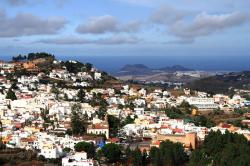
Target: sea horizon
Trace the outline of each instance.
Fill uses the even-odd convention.
[[[248,63],[250,60],[250,56],[238,56],[236,59],[235,56],[228,57],[218,56],[202,56],[204,57],[196,56],[140,56],[142,55],[134,56],[116,56],[112,55],[108,56],[100,56],[102,55],[96,56],[69,56],[55,55],[56,59],[65,61],[68,60],[76,60],[85,63],[91,63],[97,68],[110,73],[114,73],[118,71],[123,67],[128,64],[142,64],[150,68],[157,69],[162,68],[167,66],[180,65],[187,68],[193,69],[199,71],[221,72],[246,71],[250,70],[250,66]],[[6,56],[0,56],[0,60],[11,61],[12,56],[4,55]]]

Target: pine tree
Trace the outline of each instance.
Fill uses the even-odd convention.
[[[136,166],[142,166],[142,154],[139,148],[137,147],[133,152],[132,161],[133,165]]]
[[[80,102],[84,102],[85,101],[84,97],[85,99],[85,93],[82,88],[78,91],[77,95],[78,99]]]
[[[13,101],[13,100],[17,100],[17,98],[15,94],[15,92],[13,92],[11,88],[10,88],[7,93],[6,98],[7,99],[9,99]]]
[[[85,123],[83,119],[84,118],[81,118],[79,111],[80,113],[80,106],[78,105],[73,105],[72,108],[72,112],[71,121],[72,131],[73,135],[81,135],[85,133]]]

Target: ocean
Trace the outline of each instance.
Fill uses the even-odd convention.
[[[151,68],[156,68],[154,69],[175,65],[181,65],[185,67],[197,70],[206,71],[237,71],[250,70],[250,56],[56,56],[57,59],[62,60],[77,60],[85,63],[88,62],[94,64],[98,68],[105,71],[112,73],[120,70],[124,65],[129,64],[143,64]],[[5,61],[11,60],[12,56],[0,56],[0,60],[7,60]]]

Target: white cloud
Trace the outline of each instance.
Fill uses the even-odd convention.
[[[65,18],[63,17],[52,17],[45,19],[39,17],[32,14],[22,13],[17,14],[15,17],[11,18],[7,17],[4,13],[4,11],[0,12],[0,37],[14,37],[25,36],[38,35],[51,34],[55,34],[63,28],[67,22]]]
[[[116,27],[118,23],[118,22],[115,17],[108,15],[104,15],[106,16],[95,17],[88,19],[88,21],[79,25],[76,30],[79,33],[92,33],[94,34],[103,33],[116,31]]]
[[[182,19],[189,14],[188,13],[188,12],[182,10],[178,10],[169,6],[165,5],[162,5],[150,16],[150,20],[154,23],[161,24],[169,24],[173,23]]]
[[[204,12],[196,16],[194,20],[192,22],[188,23],[182,20],[175,23],[170,27],[170,32],[178,37],[183,38],[195,38],[200,36],[204,36],[212,34],[216,32],[241,25],[249,19],[248,15],[239,12],[235,12],[227,14],[214,15],[210,15]]]
[[[110,15],[103,15],[105,16],[95,17],[89,18],[87,21],[81,24],[76,28],[76,32],[84,34],[88,33],[91,34],[100,34],[107,33],[112,32],[110,33],[127,32],[133,32],[137,31],[140,27],[141,23],[137,21],[133,21],[125,24],[123,24],[120,22],[114,17]]]

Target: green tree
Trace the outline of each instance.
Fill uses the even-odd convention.
[[[59,98],[60,91],[59,90],[54,84],[51,90],[51,92],[55,94],[56,96],[57,101]]]
[[[178,106],[179,109],[188,114],[191,114],[192,110],[195,109],[197,110],[198,108],[195,106],[189,104],[188,102],[184,101]]]
[[[110,130],[110,134],[113,136],[116,136],[118,132],[120,125],[120,119],[112,115],[108,115],[108,121]]]
[[[87,71],[91,71],[93,65],[89,63],[86,63],[85,66],[87,70]]]
[[[103,154],[106,158],[108,162],[112,163],[120,161],[121,153],[122,155],[120,147],[117,144],[111,143],[109,144],[104,145],[102,149],[101,150]]]
[[[118,107],[118,109],[123,109],[125,107],[121,104],[119,104]]]
[[[100,119],[104,119],[105,115],[106,117],[107,111],[107,103],[104,99],[100,99],[100,106],[98,112],[97,110],[97,114]]]
[[[71,148],[65,147],[63,150],[63,152],[69,153],[71,150]]]
[[[128,147],[127,145],[127,148],[125,150],[126,159],[129,161],[132,157],[132,152],[129,145]]]
[[[240,135],[236,133],[229,133],[227,130],[224,135],[219,131],[215,132],[211,131],[205,138],[203,145],[200,149],[195,150],[192,154],[190,158],[189,165],[194,165],[197,163],[201,165],[213,165],[211,166],[227,165],[232,166],[237,165],[244,166],[248,166],[250,162],[250,158],[246,154],[250,154],[250,145],[246,138],[242,135]]]
[[[183,118],[184,116],[184,115],[180,109],[175,107],[173,107],[165,109],[165,112],[168,117],[173,119],[178,118]]]
[[[80,105],[73,105],[72,108],[71,122],[72,130],[73,135],[83,135],[85,132],[85,122],[83,118],[82,119],[80,111],[81,109]]]
[[[64,96],[64,100],[66,101],[70,100],[68,98],[68,96],[65,92]]]
[[[70,61],[67,61],[63,63],[67,70],[68,71],[71,73],[75,73],[80,72],[82,68],[82,67],[85,65],[79,62],[74,63]]]
[[[48,53],[42,52],[40,53],[29,53],[27,58],[28,60],[32,60],[40,58],[52,58],[54,61],[55,56],[54,58],[54,55]]]
[[[142,165],[145,166],[149,163],[147,151],[144,149],[142,155]]]
[[[209,128],[214,126],[215,124],[212,120],[203,115],[199,116],[195,116],[193,119],[193,121],[196,126],[205,126]]]
[[[229,123],[235,125],[233,126],[239,127],[244,129],[248,129],[248,125],[246,123],[245,125],[240,122],[243,120],[238,119],[237,120],[229,121]]]
[[[72,129],[67,129],[66,132],[66,134],[71,136],[73,134]]]
[[[205,165],[203,166],[208,165],[209,165],[210,161],[209,163],[209,160],[206,159],[205,153],[201,150],[198,149],[198,150],[193,151],[190,157],[190,160],[188,164],[189,166],[193,166],[202,165],[200,166]]]
[[[82,88],[78,91],[77,95],[78,99],[80,102],[84,102],[85,100],[85,93],[83,89]]]
[[[152,147],[150,150],[149,157],[150,155],[151,163],[156,166],[160,166],[164,164],[161,162],[161,159],[160,152],[159,148],[155,147]]]
[[[122,123],[123,127],[124,126],[128,124],[133,124],[134,123],[134,119],[130,117],[132,116],[128,115]]]
[[[81,152],[83,151],[87,153],[89,159],[90,158],[94,158],[95,154],[95,147],[93,143],[81,142],[77,143],[74,147],[75,151],[77,152]]]
[[[133,102],[130,102],[129,107],[131,110],[134,110],[135,106]]]
[[[184,108],[190,108],[191,106],[188,102],[184,101],[179,105],[179,107]]]
[[[132,156],[132,162],[133,166],[142,166],[142,154],[139,148],[138,147],[133,151]]]
[[[13,92],[11,88],[10,88],[7,93],[6,98],[7,99],[9,99],[13,101],[13,100],[17,100],[17,98],[14,91]]]
[[[39,161],[46,161],[46,159],[43,155],[39,155],[38,158]]]
[[[184,151],[183,145],[179,143],[173,143],[169,141],[162,141],[159,148],[154,147],[150,149],[150,157],[153,164],[159,166],[169,165],[170,166],[176,166],[183,165],[187,160],[188,159],[186,154]]]

